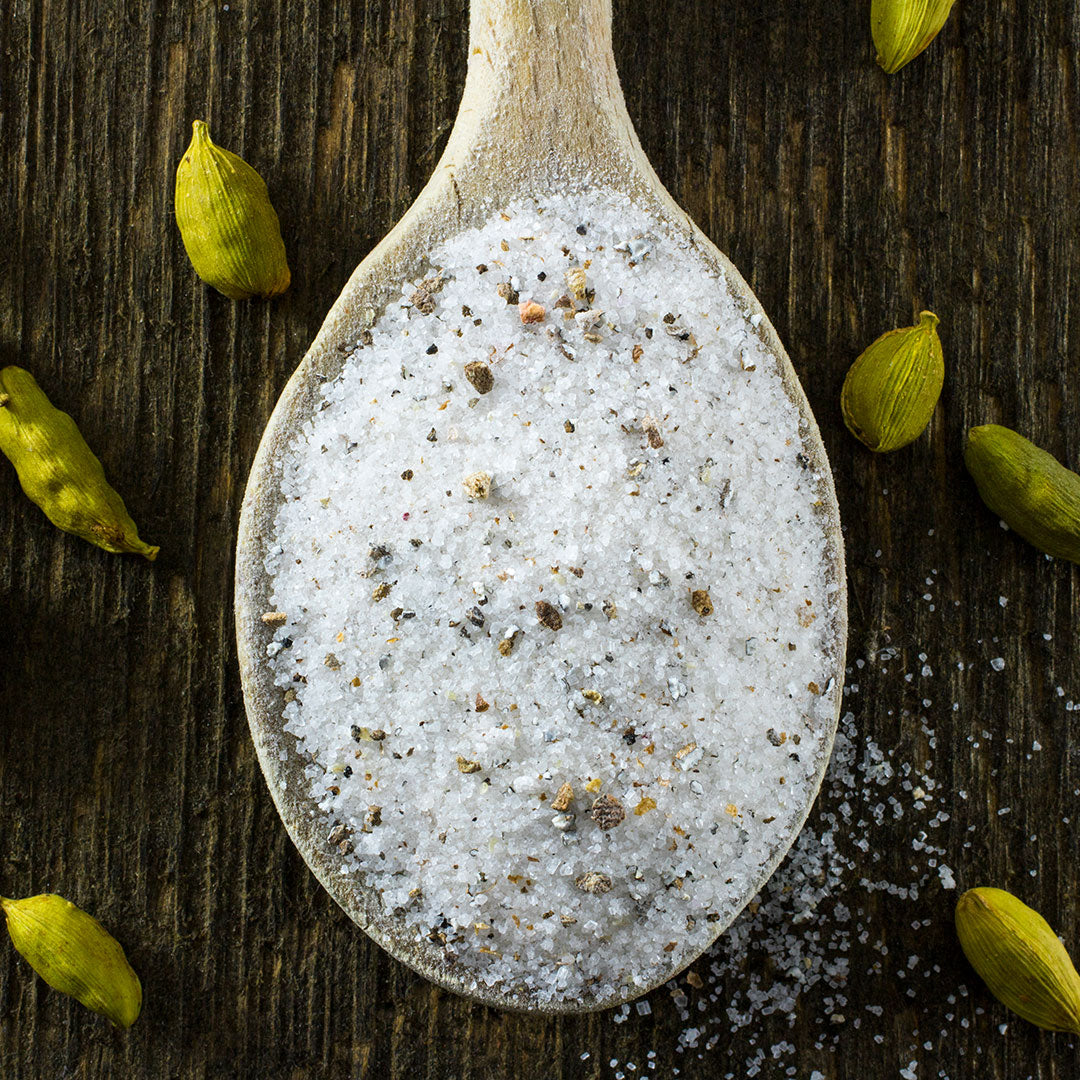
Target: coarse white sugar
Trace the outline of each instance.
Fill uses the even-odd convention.
[[[754,324],[692,247],[612,193],[515,205],[431,253],[427,275],[407,283],[361,338],[281,463],[281,503],[268,562],[274,612],[286,614],[265,660],[285,693],[284,722],[305,761],[309,793],[346,870],[379,896],[386,914],[454,966],[465,986],[523,988],[543,1001],[645,985],[686,962],[732,919],[806,813],[834,721],[832,632],[841,590],[830,578],[822,483],[806,454],[806,429]]]

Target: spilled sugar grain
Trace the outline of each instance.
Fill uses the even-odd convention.
[[[754,329],[719,279],[694,264],[695,254],[612,194],[587,205],[560,200],[516,206],[434,252],[427,277],[410,282],[361,339],[284,461],[274,547],[267,561],[277,622],[267,660],[286,695],[285,725],[308,760],[306,778],[346,872],[358,875],[417,940],[453,961],[466,985],[522,987],[540,1000],[647,984],[692,956],[731,918],[803,816],[822,766],[833,720],[830,639],[839,587],[827,579],[820,481],[808,464],[798,415]]]
[[[690,974],[668,984],[671,1004],[684,1024],[676,1047],[650,1052],[642,1063],[612,1059],[603,1075],[619,1080],[661,1068],[663,1075],[680,1076],[679,1055],[719,1055],[737,1068],[722,1068],[713,1075],[731,1080],[778,1076],[822,1078],[826,1075],[803,1064],[797,1045],[789,1039],[763,1044],[753,1032],[767,1017],[780,1016],[793,1026],[806,1001],[811,1001],[810,1043],[801,1048],[831,1054],[852,1031],[890,1032],[891,1024],[874,1000],[874,981],[885,976],[884,963],[898,939],[867,918],[865,907],[874,892],[884,892],[899,902],[915,902],[926,889],[957,887],[938,834],[949,818],[927,759],[916,768],[858,732],[852,711],[843,714],[818,805],[775,876]],[[906,818],[911,824],[912,877],[897,882],[855,876],[861,857],[880,836],[882,826]],[[906,996],[916,998],[921,979],[941,974],[932,957],[916,955],[917,932],[923,925],[917,921],[909,928],[910,952],[888,978],[907,981]],[[613,1023],[640,1022],[653,1011],[652,998],[613,1012]],[[748,1030],[746,1058],[728,1057],[732,1033]],[[851,954],[865,955],[867,947],[880,955],[868,968],[852,970]],[[857,675],[867,662],[861,659],[848,670],[849,690],[858,693]],[[910,1050],[924,1058],[924,1036],[916,1029]],[[893,662],[897,651],[886,647],[875,657],[883,666]],[[921,1076],[916,1061],[905,1061],[900,1076]],[[922,734],[932,750],[936,734],[922,719]],[[946,1004],[968,997],[968,988],[961,983]],[[882,1000],[890,1000],[891,988],[881,990]],[[879,1033],[870,1036],[879,1044],[885,1037]],[[948,1079],[935,1068],[929,1075]],[[952,1023],[951,1011],[940,1019]]]
[[[704,958],[662,992],[611,1013],[615,1025],[649,1024],[652,1013],[673,1008],[682,1024],[677,1043],[649,1050],[642,1060],[610,1058],[601,1076],[622,1080],[644,1073],[678,1077],[685,1071],[679,1057],[711,1061],[708,1074],[730,1080],[772,1077],[823,1080],[826,1074],[805,1059],[824,1065],[854,1039],[896,1046],[896,987],[910,1004],[897,1061],[885,1070],[906,1080],[960,1080],[961,1075],[939,1066],[942,1051],[971,1020],[996,1007],[981,985],[969,986],[939,964],[940,933],[951,934],[951,911],[958,887],[957,876],[979,856],[970,853],[985,843],[975,823],[959,827],[947,841],[951,821],[972,816],[986,829],[999,828],[980,811],[978,793],[950,788],[935,777],[936,756],[950,747],[938,743],[943,714],[958,714],[960,701],[943,699],[942,671],[957,670],[956,696],[976,700],[974,686],[1000,646],[999,636],[977,637],[968,648],[942,657],[889,646],[854,661],[846,672],[845,697],[854,708],[859,701],[861,677],[871,672],[886,684],[888,700],[909,702],[863,716],[862,725],[898,718],[911,743],[907,753],[882,746],[858,726],[855,710],[844,712],[818,803],[779,871]],[[1044,747],[1036,738],[1025,747],[1006,736],[1012,768],[1037,761]],[[769,1031],[801,1021],[799,1040],[762,1038],[761,1031],[770,1017]],[[974,752],[995,739],[994,733],[981,726],[964,737]],[[1074,711],[1074,702],[1064,687],[1052,687],[1063,714]],[[883,865],[880,878],[859,872],[868,861]],[[920,584],[937,590],[937,569]],[[1055,637],[1039,631],[1038,638],[1049,648]],[[883,844],[906,854],[890,859]],[[1038,845],[1038,834],[1023,837],[1026,844]],[[922,596],[929,605],[937,600],[936,591]],[[1004,1036],[1010,1024],[1000,1023],[996,1031]],[[1062,715],[1049,721],[1052,729],[1066,718]]]

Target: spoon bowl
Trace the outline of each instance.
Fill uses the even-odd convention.
[[[328,315],[313,345],[287,384],[270,419],[251,470],[241,515],[236,563],[235,604],[239,662],[248,718],[259,759],[284,825],[313,872],[350,917],[390,953],[436,983],[497,1007],[552,1013],[588,1011],[610,1007],[649,991],[697,957],[684,955],[646,985],[595,987],[570,999],[547,1000],[525,990],[482,986],[464,977],[459,965],[384,911],[377,895],[353,874],[342,874],[343,857],[326,842],[327,821],[312,799],[295,738],[283,730],[283,699],[265,659],[274,632],[260,618],[270,608],[271,579],[265,568],[282,497],[282,463],[293,439],[320,407],[320,387],[342,373],[345,343],[354,342],[407,281],[422,273],[431,250],[514,202],[554,191],[586,194],[597,187],[623,192],[642,213],[662,220],[727,287],[739,309],[749,318],[766,352],[774,358],[787,398],[799,410],[801,450],[817,483],[816,528],[825,538],[824,574],[832,596],[826,633],[831,679],[823,693],[832,717],[820,722],[812,765],[816,775],[797,820],[748,885],[739,907],[753,898],[787,852],[814,800],[830,754],[841,700],[846,633],[844,556],[832,479],[818,429],[784,348],[755,297],[736,270],[672,200],[645,158],[626,111],[612,53],[610,0],[472,0],[468,76],[456,123],[433,177],[403,219],[358,267]],[[714,923],[714,939],[731,921]]]

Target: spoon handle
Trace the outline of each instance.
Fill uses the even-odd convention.
[[[565,180],[615,182],[624,190],[630,177],[652,177],[627,113],[612,50],[610,0],[471,0],[468,73],[457,120],[439,167],[467,174],[478,170],[476,181],[490,180],[493,190],[524,189]]]

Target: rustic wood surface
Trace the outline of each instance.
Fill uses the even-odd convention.
[[[865,890],[859,880],[911,882],[929,865],[911,846],[933,811],[875,825],[841,896],[871,933],[852,944],[845,1005],[823,983],[801,998],[794,1020],[766,1015],[732,1033],[717,1019],[754,970],[768,984],[768,963],[697,989],[680,980],[692,1017],[683,1021],[667,989],[651,994],[651,1015],[540,1020],[487,1010],[431,987],[371,944],[320,890],[278,823],[253,754],[239,689],[231,613],[233,539],[247,470],[275,399],[352,269],[415,198],[441,151],[465,79],[465,0],[312,0],[306,3],[7,0],[0,8],[0,363],[19,362],[75,417],[149,541],[163,545],[157,563],[109,555],[50,527],[0,462],[0,894],[58,891],[96,914],[118,935],[145,984],[144,1015],[124,1034],[44,986],[5,943],[0,949],[0,1077],[9,1078],[610,1078],[655,1075],[743,1077],[761,1049],[760,1077],[896,1077],[914,1061],[920,1077],[1066,1078],[1080,1070],[1077,1041],[1013,1021],[983,990],[954,943],[949,893],[932,872],[915,900]],[[615,0],[615,46],[630,113],[659,176],[759,293],[804,382],[831,457],[845,526],[851,590],[851,662],[894,646],[897,657],[852,671],[849,704],[860,732],[935,779],[932,803],[952,816],[933,833],[959,883],[1007,886],[1041,909],[1072,946],[1080,944],[1077,883],[1080,764],[1066,703],[1080,696],[1078,570],[1029,549],[983,509],[961,465],[962,433],[976,422],[1014,425],[1072,466],[1080,466],[1080,136],[1080,4],[1073,0],[962,0],[932,49],[891,80],[873,65],[866,0]],[[192,273],[172,218],[172,178],[196,116],[265,175],[282,220],[294,286],[279,302],[235,304],[206,289]],[[867,453],[845,432],[836,407],[843,373],[865,343],[927,306],[941,316],[948,378],[932,429],[912,447],[884,459]],[[680,1046],[694,1023],[706,1028],[696,1048]]]

